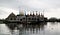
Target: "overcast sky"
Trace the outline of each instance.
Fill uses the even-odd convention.
[[[49,17],[47,18],[53,17],[60,18],[60,0],[0,0],[0,18],[6,18],[12,11],[14,14],[18,14],[20,9],[22,8],[24,10],[29,12],[30,11],[37,11],[42,12],[42,10],[46,10],[44,12],[45,17]]]

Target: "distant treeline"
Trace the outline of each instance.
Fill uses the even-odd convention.
[[[51,22],[60,22],[60,19],[55,18],[53,17],[54,18],[50,18],[46,21]]]
[[[53,17],[52,17],[48,19],[46,18],[44,18],[44,21],[49,22],[60,22],[60,19]],[[0,23],[2,21],[4,21],[4,19],[0,19]]]
[[[4,20],[5,19],[0,19],[0,24],[2,24]]]

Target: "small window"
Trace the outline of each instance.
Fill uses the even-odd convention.
[[[19,20],[22,21],[22,19]]]
[[[31,19],[34,20],[34,18]]]
[[[9,19],[12,20],[12,18]]]
[[[38,17],[37,20],[39,20]]]
[[[31,18],[27,18],[30,20],[31,20]]]
[[[33,19],[36,20],[36,18]]]
[[[36,18],[32,18],[32,20],[36,20]]]
[[[25,19],[24,17],[23,19]]]

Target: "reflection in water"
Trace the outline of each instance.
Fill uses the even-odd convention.
[[[47,23],[43,23],[41,24],[34,25],[30,25],[26,24],[28,25],[22,25],[24,26],[19,28],[20,33],[18,34],[23,35],[24,34],[25,35],[29,35],[38,34],[40,31],[41,29],[43,31],[46,24],[47,26]]]
[[[8,35],[6,34],[11,35],[60,35],[60,23],[54,22],[56,23],[51,23],[47,22],[49,23],[41,23],[37,25],[27,25],[29,24],[23,25],[21,24],[16,26],[14,29],[14,30],[9,29],[5,24],[0,24],[0,29],[1,27],[0,31],[0,35],[3,34]],[[5,28],[5,29],[4,30],[4,28]],[[1,33],[1,31],[2,31],[2,32]],[[4,33],[4,31],[5,31],[5,32]]]

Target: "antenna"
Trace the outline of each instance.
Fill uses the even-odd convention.
[[[44,14],[45,8],[43,11],[43,16]]]
[[[43,11],[43,16],[44,14],[44,9]]]
[[[36,10],[36,14],[37,16],[37,12]]]
[[[33,10],[33,17],[35,15]]]
[[[20,13],[20,6],[18,7],[19,9],[19,15]]]
[[[42,12],[41,11],[42,15],[44,15],[44,11],[46,10],[42,9],[41,8]]]
[[[39,17],[40,15],[40,10],[39,12]]]
[[[30,16],[32,16],[31,10],[30,12]]]
[[[26,16],[26,12],[25,10],[25,14]]]

